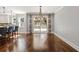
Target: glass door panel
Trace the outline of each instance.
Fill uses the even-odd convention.
[[[48,16],[44,16],[40,17],[39,15],[36,15],[32,16],[32,32],[35,33],[47,33],[48,31]]]

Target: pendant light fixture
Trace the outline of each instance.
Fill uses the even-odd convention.
[[[1,7],[3,8],[3,13],[5,13],[5,7]]]
[[[40,10],[39,15],[42,16],[42,6],[40,6]]]

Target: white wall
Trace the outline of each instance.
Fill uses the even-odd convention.
[[[26,14],[18,14],[16,15],[17,19],[17,23],[19,26],[19,20],[22,18],[24,18],[24,21],[21,26],[20,26],[18,31],[22,33],[28,32],[27,31],[27,23]]]
[[[0,23],[9,23],[9,15],[5,14],[0,14]]]
[[[63,37],[67,40],[71,42],[77,46],[79,46],[79,7],[75,6],[64,6],[66,7],[62,7],[64,8],[59,11],[59,13],[58,11],[55,15],[54,23],[55,22],[54,24],[55,28],[54,27],[55,33],[56,33],[62,37]]]

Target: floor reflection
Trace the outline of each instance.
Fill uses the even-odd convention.
[[[3,52],[5,51],[6,52],[21,52],[34,51],[43,51],[44,49],[44,51],[48,48],[47,35],[46,33],[42,34],[43,33],[34,33],[36,34],[25,35],[27,34],[18,35],[17,38],[15,37],[12,42],[8,43],[2,48],[0,48],[0,51],[4,51]]]
[[[34,33],[33,36],[33,48],[36,50],[41,50],[42,48],[42,50],[47,48],[48,47],[47,43],[48,45],[47,40],[47,34],[45,33]]]
[[[20,35],[16,38],[15,43],[9,47],[9,49],[12,47],[12,50],[11,50],[12,52],[24,52],[27,51],[27,46],[26,45],[28,45],[26,44],[26,36],[25,35]],[[10,51],[10,50],[9,50]]]
[[[19,39],[15,39],[17,40],[16,43],[16,49],[14,50],[21,51],[27,51],[26,48],[26,39],[24,35],[21,35],[17,38]]]

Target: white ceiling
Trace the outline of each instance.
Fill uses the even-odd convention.
[[[20,13],[24,14],[23,13],[35,12],[39,12],[39,6],[8,6],[6,7],[14,12],[20,14],[18,13],[22,14]],[[45,13],[55,13],[56,12],[62,8],[62,6],[42,6],[42,12]]]

